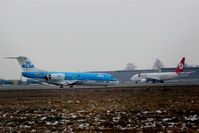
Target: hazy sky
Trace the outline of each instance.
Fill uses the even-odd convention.
[[[171,67],[176,66],[182,56],[185,56],[188,64],[199,64],[199,0],[0,0],[0,77],[7,78],[16,78],[20,76],[21,69],[16,61],[2,59],[6,56],[17,56],[21,55],[28,56],[37,67],[48,70],[61,71],[84,71],[107,70],[123,70],[128,62],[133,62],[138,68],[151,68],[156,58],[158,58],[163,62],[165,66]]]

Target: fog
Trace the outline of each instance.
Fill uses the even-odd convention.
[[[120,70],[124,69],[127,63],[132,63],[136,65],[138,69],[152,68],[153,62],[158,58],[163,62],[166,67],[175,67],[184,55],[188,64],[199,64],[199,0],[0,0],[0,77],[7,78],[20,78],[21,69],[16,61],[3,59],[3,57],[12,56],[19,56],[21,55],[29,57],[38,68],[55,71],[91,71]]]

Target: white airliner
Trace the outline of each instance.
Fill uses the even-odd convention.
[[[183,76],[188,76],[193,72],[183,72],[184,70],[185,57],[183,57],[175,71],[176,72],[163,72],[147,73],[141,73],[133,75],[130,79],[134,82],[136,83],[140,82],[142,83],[146,82],[147,83],[151,81],[153,83],[159,82],[160,83],[164,83],[164,81],[169,80],[175,79],[179,78]]]

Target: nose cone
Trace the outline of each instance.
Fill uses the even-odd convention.
[[[135,81],[136,80],[136,76],[135,75],[130,78],[131,81]]]
[[[115,79],[115,84],[119,84],[120,83],[118,79],[116,77]]]
[[[114,84],[119,84],[119,80],[117,78],[113,78],[113,81],[116,83]]]
[[[114,85],[118,85],[119,83],[119,81],[117,80],[113,81],[111,81],[111,84]]]
[[[118,81],[118,79],[114,77],[112,77],[112,81]]]
[[[118,85],[119,84],[119,80],[116,78],[112,76],[111,77],[111,82],[110,80],[111,85]]]

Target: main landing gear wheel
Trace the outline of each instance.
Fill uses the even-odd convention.
[[[73,85],[70,85],[69,88],[73,88]]]
[[[64,88],[64,85],[60,85],[60,88]]]

